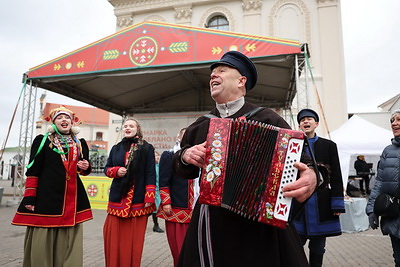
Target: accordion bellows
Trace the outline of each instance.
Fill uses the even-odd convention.
[[[206,143],[206,157],[201,177],[199,203],[216,206],[220,206],[249,219],[284,229],[288,223],[292,199],[283,197],[282,186],[297,180],[297,169],[292,165],[300,160],[304,141],[304,132],[285,129],[259,122],[222,118],[211,118]]]

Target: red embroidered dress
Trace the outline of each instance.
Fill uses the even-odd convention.
[[[157,216],[171,222],[182,223],[190,223],[194,202],[194,180],[185,179],[177,175],[172,168],[172,161],[174,153],[171,151],[164,151],[161,156],[159,166],[159,177],[161,204],[158,211]],[[171,214],[166,214],[163,209],[163,206],[169,204],[171,205]]]
[[[110,194],[107,212],[109,214],[124,218],[141,216],[149,214],[155,211],[155,204],[145,208],[145,203],[155,203],[155,175],[155,169],[154,150],[153,146],[145,141],[140,144],[131,143],[129,147],[129,151],[125,151],[122,143],[128,139],[125,139],[112,148],[105,168],[105,175],[111,178],[114,178],[110,189]],[[126,196],[121,197],[121,192],[125,178],[127,180],[129,176],[129,179],[134,179],[133,185],[129,190]],[[117,175],[118,169],[123,166],[127,166],[128,172],[125,177],[120,177]],[[136,159],[133,159],[133,152],[139,149],[141,150]],[[128,167],[128,166],[133,164],[132,160],[136,162],[138,168]]]
[[[89,152],[88,147],[84,139],[77,140],[70,137],[62,138],[54,137],[52,142],[47,138],[44,143],[38,154],[36,154],[43,139],[43,135],[38,135],[33,142],[29,162],[34,161],[31,167],[27,169],[26,176],[27,176],[24,197],[11,224],[18,225],[44,227],[60,227],[73,226],[79,223],[89,220],[93,218],[88,198],[85,189],[78,174],[87,175],[91,172],[91,167],[84,171],[77,168],[77,163],[79,159],[89,159]],[[65,139],[68,142],[69,152],[65,154],[57,153],[57,150],[66,152],[66,145],[61,140]],[[32,205],[35,207],[34,211],[30,211],[25,208],[25,205]]]

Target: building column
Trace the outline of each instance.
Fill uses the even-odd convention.
[[[252,34],[256,35],[261,33],[261,13],[262,1],[260,0],[243,0],[242,2],[243,14],[243,28],[244,32],[248,34]]]
[[[320,96],[326,119],[328,123],[329,132],[333,131],[341,125],[347,120],[347,102],[345,78],[345,70],[342,31],[342,25],[340,5],[338,0],[318,0],[318,6],[317,10],[319,18],[319,31],[321,54],[321,72],[323,79],[322,81],[324,90]]]

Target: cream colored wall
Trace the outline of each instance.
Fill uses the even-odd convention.
[[[122,120],[122,116],[114,114],[115,113],[110,113],[109,120],[109,127],[108,138],[109,136],[108,143],[109,144],[108,148],[109,152],[113,145],[114,145],[120,141],[122,140],[121,133]]]
[[[308,106],[318,111],[322,118],[326,118],[326,123],[320,123],[319,134],[325,136],[328,130],[332,131],[337,128],[347,120],[347,106],[345,82],[342,31],[340,8],[340,0],[264,0],[220,1],[198,0],[172,1],[152,0],[140,1],[108,0],[114,7],[114,12],[117,18],[117,30],[147,20],[155,20],[202,27],[212,15],[222,14],[228,19],[231,31],[242,32],[250,34],[270,36],[298,40],[303,43],[308,43],[311,56],[310,62],[315,84],[311,84],[311,77],[308,77],[309,82],[308,89],[308,99],[299,99],[293,102],[292,112],[296,116],[297,110]]]
[[[320,1],[321,3],[318,8],[319,16],[319,30],[321,53],[321,75],[323,78],[323,89],[321,92],[321,99],[324,108],[327,121],[331,131],[339,127],[343,122],[347,120],[347,106],[345,84],[344,58],[341,22],[340,7],[334,3],[337,1]]]

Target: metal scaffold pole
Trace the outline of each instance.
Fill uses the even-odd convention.
[[[29,157],[29,149],[33,139],[35,120],[36,94],[37,96],[37,86],[34,85],[33,86],[31,80],[30,83],[25,85],[22,110],[21,119],[19,141],[17,161],[17,165],[15,169],[14,182],[14,188],[13,199],[7,202],[7,206],[17,205],[21,200],[23,196],[24,189],[25,183],[25,167],[28,163]]]
[[[300,76],[300,72],[298,71],[296,73],[296,78],[297,98],[297,106],[295,112],[296,115],[300,109],[307,108],[308,108],[310,103],[309,88],[308,83],[309,71],[308,67],[306,63],[306,58],[308,55],[308,53],[304,52],[308,50],[307,44],[303,44],[302,51],[303,49],[303,53],[300,59],[296,54],[297,59],[295,63],[296,65],[296,69],[299,70],[300,69],[302,73],[302,79]]]
[[[305,51],[305,49],[308,49],[307,44],[303,44],[302,49],[303,53],[295,55],[295,59],[294,62],[295,66],[294,71],[294,81],[296,85],[296,95],[293,101],[291,106],[288,108],[283,110],[282,114],[285,119],[290,125],[293,129],[297,127],[297,123],[296,118],[298,111],[304,108],[308,108],[310,104],[309,79],[310,72],[309,68],[306,63],[308,55]]]

